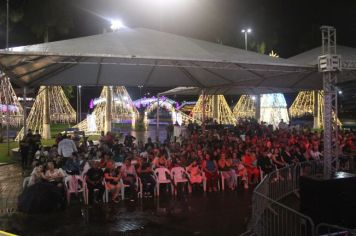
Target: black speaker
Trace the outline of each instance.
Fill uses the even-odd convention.
[[[356,175],[344,172],[338,172],[329,178],[325,178],[322,176],[304,176],[300,177],[300,188],[301,210],[302,213],[311,217],[316,224],[321,223],[326,223],[339,225],[352,228],[356,228]]]

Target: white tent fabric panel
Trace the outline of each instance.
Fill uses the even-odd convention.
[[[117,32],[35,45],[12,48],[8,50],[0,50],[0,70],[4,71],[11,79],[11,81],[19,86],[35,87],[41,85],[110,85],[160,87],[194,86],[204,88],[214,88],[227,86],[272,87],[286,88],[290,89],[299,77],[315,75],[316,67],[305,65],[279,58],[273,58],[265,55],[204,41],[146,29],[125,29]],[[302,84],[304,89],[311,87],[310,82]],[[318,81],[313,87],[320,87],[322,82]],[[280,83],[277,77],[283,78],[284,83]]]

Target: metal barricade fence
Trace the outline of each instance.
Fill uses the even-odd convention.
[[[333,225],[322,223],[316,226],[316,234],[322,236],[356,236],[356,230],[354,230],[342,227],[335,225]]]
[[[292,193],[296,193],[299,189],[299,176],[315,175],[323,172],[323,163],[320,161],[309,161],[279,169],[267,175],[255,189],[253,194],[252,203],[252,216],[248,229],[252,232],[258,235],[286,235],[284,236],[314,235],[315,231],[315,227],[311,218],[297,211],[278,202],[283,198]]]

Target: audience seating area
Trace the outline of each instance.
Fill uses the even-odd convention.
[[[261,181],[265,175],[277,169],[300,162],[311,160],[319,160],[323,158],[321,134],[311,130],[285,126],[281,129],[272,129],[268,126],[252,121],[241,121],[234,127],[226,127],[216,124],[203,131],[195,124],[190,123],[186,128],[182,126],[179,138],[166,135],[173,138],[162,142],[153,142],[150,138],[144,143],[130,135],[126,135],[125,140],[120,140],[114,133],[101,134],[98,145],[84,136],[80,136],[75,133],[71,136],[58,134],[56,144],[49,150],[44,150],[38,142],[38,137],[33,138],[31,133],[22,140],[23,147],[31,147],[26,149],[22,148],[23,168],[32,168],[31,176],[25,178],[23,183],[24,193],[33,186],[46,182],[54,184],[63,195],[67,204],[71,204],[73,196],[81,199],[84,204],[108,203],[128,199],[159,197],[163,194],[175,196],[179,194],[190,194],[196,192],[234,191],[238,188],[247,189]],[[356,149],[354,133],[349,132],[339,132],[339,143],[342,154],[340,158],[342,165]],[[35,146],[33,140],[37,140]]]

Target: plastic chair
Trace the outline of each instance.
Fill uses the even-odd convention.
[[[103,197],[103,201],[104,203],[108,203],[109,201],[109,197],[110,189],[107,188],[107,185],[105,180],[103,180],[103,184],[105,188],[104,196]],[[120,179],[120,183],[121,189],[120,189],[122,200],[124,200],[124,186],[122,180],[123,179]]]
[[[89,192],[86,181],[86,173],[85,176],[84,174],[82,178],[85,182],[85,193],[87,205],[89,202]],[[105,196],[105,192],[103,195],[103,200],[104,204],[106,202],[105,199],[106,201]],[[104,179],[102,183],[105,187],[104,183]],[[98,189],[94,189],[94,191],[98,191]]]
[[[29,176],[30,177],[25,177],[23,181],[23,190],[24,190],[28,187],[30,180],[31,177]]]
[[[222,191],[224,191],[225,187],[225,179],[222,173],[222,171],[218,171],[218,174],[220,178],[220,181],[218,181],[218,189]],[[221,181],[221,186],[220,184]]]
[[[171,188],[172,194],[173,196],[173,188],[171,180],[171,175],[168,169],[163,167],[161,167],[156,169],[155,169],[154,173],[156,178],[156,196],[160,197],[159,196],[160,192],[160,185],[163,184],[171,184]]]
[[[174,195],[177,195],[177,187],[178,183],[186,183],[188,186],[188,192],[191,193],[191,187],[189,183],[189,175],[183,167],[173,167],[171,170],[171,177],[172,177],[175,188],[174,191]]]
[[[137,192],[137,196],[138,198],[142,198],[142,193],[143,189],[141,179],[136,175],[135,185],[136,185]],[[123,200],[125,197],[125,188],[129,187],[129,185],[123,183],[123,181],[121,178],[121,183],[123,187],[121,189],[121,194]]]
[[[202,181],[203,191],[206,192],[207,179],[205,175],[205,172],[200,169],[202,177]],[[188,174],[190,174],[188,170],[188,167],[185,168],[187,169],[185,169]]]
[[[86,188],[86,183],[82,177],[77,175],[73,175],[71,176],[67,176],[64,181],[66,191],[67,201],[69,205],[70,203],[71,194],[75,193],[76,194],[80,193],[84,196],[83,197],[85,204],[88,204],[88,199],[87,194],[88,192]],[[80,186],[79,181],[81,181],[82,182],[82,186]]]

